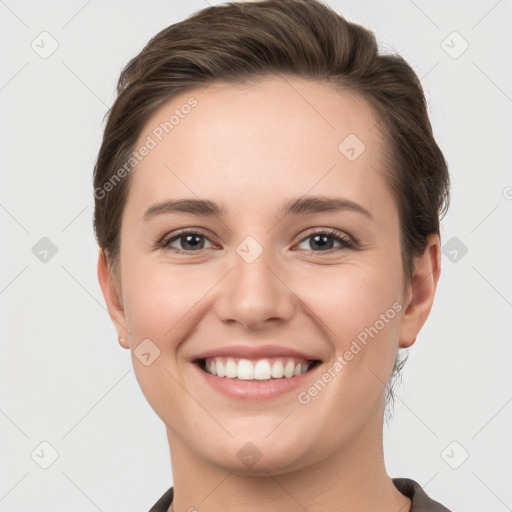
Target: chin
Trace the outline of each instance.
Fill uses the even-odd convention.
[[[264,434],[252,436],[246,435],[242,437],[232,439],[228,442],[212,443],[208,454],[203,455],[208,459],[214,464],[236,474],[248,476],[263,476],[284,474],[308,465],[308,457],[305,453],[304,442],[297,438],[288,436],[285,431],[282,437],[273,432],[266,439]],[[212,446],[217,447],[215,451],[211,451]],[[308,438],[304,435],[303,439]]]

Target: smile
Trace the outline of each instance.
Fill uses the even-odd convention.
[[[276,357],[253,359],[229,357],[210,357],[212,358],[202,359],[197,361],[202,370],[211,375],[218,377],[236,380],[253,381],[261,381],[283,379],[290,379],[304,374],[319,364],[319,360],[308,360],[296,357]]]

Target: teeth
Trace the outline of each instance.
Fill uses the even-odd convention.
[[[256,360],[214,357],[210,358],[205,361],[205,368],[206,372],[219,377],[224,377],[232,379],[238,378],[240,380],[266,380],[283,378],[290,378],[305,374],[308,368],[308,361],[296,358],[273,358]]]
[[[224,377],[225,375],[225,368],[222,362],[221,361],[217,361],[216,366],[217,376],[220,377]]]
[[[271,367],[269,361],[265,360],[259,360],[254,367],[254,378],[257,380],[267,380],[271,378]]]
[[[286,378],[290,378],[293,377],[295,368],[293,361],[289,361],[284,368],[284,375]]]
[[[237,372],[237,378],[244,380],[254,380],[254,367],[252,363],[248,360],[241,359],[238,363]]]
[[[232,359],[228,359],[228,360],[225,367],[226,373],[226,377],[231,378],[236,378],[237,376],[237,363]]]
[[[278,360],[273,363],[271,370],[271,376],[274,378],[282,378],[284,374],[284,370],[283,363]]]

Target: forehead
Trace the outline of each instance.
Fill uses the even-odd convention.
[[[276,208],[281,205],[283,196],[294,197],[306,194],[310,191],[316,195],[343,195],[369,205],[382,195],[391,198],[384,179],[383,146],[375,114],[366,101],[356,94],[337,90],[325,84],[293,77],[266,78],[250,86],[218,82],[182,93],[168,101],[153,114],[142,130],[136,146],[149,145],[151,149],[136,166],[129,196],[139,210],[154,202],[172,197],[195,196],[218,199],[224,203],[230,202],[235,210],[266,207],[275,200]],[[251,205],[243,192],[251,193]]]

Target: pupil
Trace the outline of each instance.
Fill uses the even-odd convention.
[[[314,243],[318,245],[318,244],[317,240],[320,239],[325,239],[323,240],[330,238],[326,235],[317,235],[313,237],[314,241]],[[319,243],[320,247],[325,248],[325,242],[322,246],[322,243]]]
[[[198,239],[201,237],[198,235],[188,235],[184,237],[186,241],[185,245],[190,245],[190,240],[194,239]],[[192,242],[191,247],[193,248],[197,248],[197,245],[194,245]],[[199,244],[200,246],[200,243]]]

